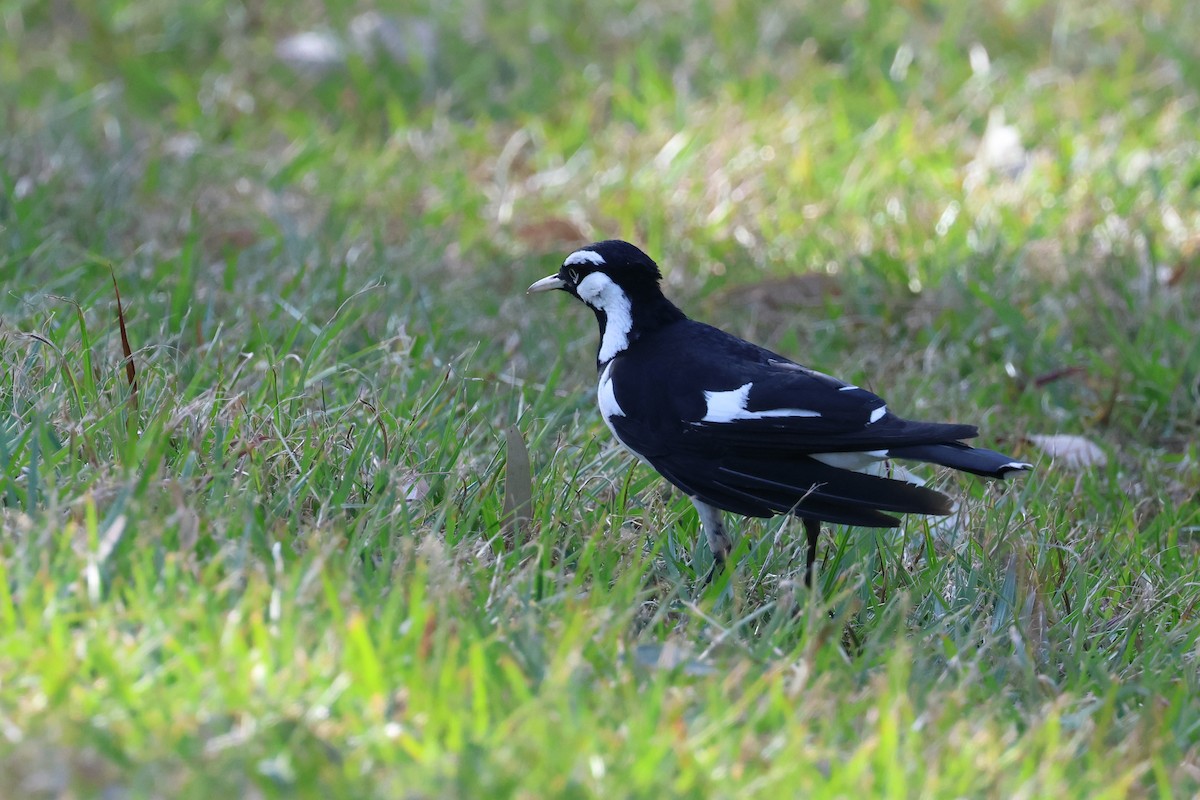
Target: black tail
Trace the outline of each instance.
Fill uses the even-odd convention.
[[[729,457],[713,470],[692,471],[684,481],[670,459],[655,459],[651,463],[662,475],[686,493],[720,509],[749,516],[766,517],[787,513],[833,523],[870,527],[896,527],[900,521],[884,512],[947,515],[953,510],[950,500],[939,492],[909,483],[841,469],[807,458],[785,461]]]
[[[1006,478],[1010,472],[1026,471],[1032,469],[1032,465],[994,451],[973,447],[959,443],[919,445],[891,449],[889,455],[894,458],[932,463],[990,478]]]

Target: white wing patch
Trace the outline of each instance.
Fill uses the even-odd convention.
[[[889,453],[888,449],[867,451],[824,453],[813,453],[810,457],[835,468],[844,469],[878,477],[901,481],[918,486],[924,486],[926,481],[903,466],[887,460]]]
[[[872,450],[870,451],[848,452],[816,453],[810,454],[810,457],[835,468],[857,471],[863,471],[888,458],[888,450]]]
[[[838,392],[842,392],[858,390],[860,387],[853,385],[846,385],[838,388]]]
[[[882,405],[872,411],[867,424],[871,424],[877,422],[881,419],[888,413],[886,405]]]
[[[567,256],[563,263],[563,266],[570,266],[586,264],[592,264],[598,266],[604,265],[606,261],[600,254],[590,250],[578,250]]]
[[[577,295],[591,307],[604,311],[606,320],[598,356],[599,363],[605,363],[627,348],[629,343],[628,336],[632,328],[632,313],[630,300],[623,290],[603,272],[593,272],[582,279],[576,287]],[[600,257],[590,251],[578,251],[570,257],[583,253]]]
[[[739,420],[747,420],[780,417],[816,418],[821,416],[820,412],[796,408],[771,409],[759,411],[748,411],[747,406],[753,382],[746,384],[735,390],[723,391],[704,391],[707,410],[701,421],[724,423]]]

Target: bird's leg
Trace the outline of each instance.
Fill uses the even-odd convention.
[[[717,508],[701,501],[696,498],[690,498],[697,509],[702,528],[713,556],[713,565],[704,580],[704,585],[708,585],[723,568],[726,560],[732,549],[732,543],[725,530],[722,518],[722,512]]]
[[[819,520],[804,518],[803,521],[807,538],[807,549],[805,575],[805,586],[811,588],[814,572],[817,545],[820,532],[821,524]]]

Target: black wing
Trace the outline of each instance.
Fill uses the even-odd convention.
[[[753,516],[767,516],[790,511],[827,521],[890,527],[898,521],[882,512],[944,514],[950,511],[949,500],[939,493],[918,486],[843,468],[835,454],[865,453],[866,460],[893,456],[935,461],[941,445],[959,452],[983,453],[957,442],[978,434],[974,426],[912,422],[889,413],[882,398],[718,330],[689,320],[672,325],[633,347],[612,362],[611,389],[621,413],[606,417],[619,439],[685,492],[722,509]]]

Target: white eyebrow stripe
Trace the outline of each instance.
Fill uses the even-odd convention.
[[[706,415],[699,421],[724,423],[739,420],[747,420],[782,417],[817,418],[821,416],[820,412],[796,408],[772,409],[760,411],[748,411],[747,406],[753,383],[750,382],[735,390],[721,391],[704,391],[706,406]]]
[[[604,265],[606,261],[600,254],[590,250],[578,250],[568,255],[562,266],[572,266],[585,264],[589,263],[598,266]]]
[[[848,385],[839,387],[838,391],[841,392],[851,391],[858,390],[860,387],[853,385]]]

